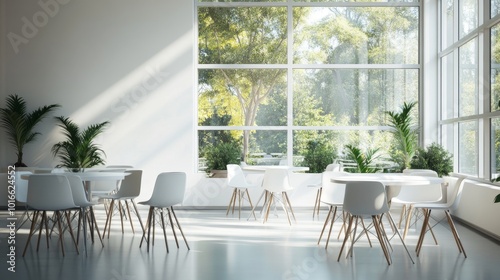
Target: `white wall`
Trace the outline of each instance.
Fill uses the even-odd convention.
[[[195,173],[193,100],[193,1],[177,0],[45,0],[33,1],[24,0],[20,1],[1,1],[6,8],[5,29],[2,40],[6,58],[1,61],[7,70],[5,90],[2,94],[2,107],[6,95],[16,93],[24,97],[30,109],[43,105],[57,103],[63,106],[54,115],[68,116],[82,126],[109,120],[112,124],[98,141],[106,152],[108,164],[130,164],[145,170],[144,185],[152,187],[156,175],[162,171],[178,170],[188,172],[193,179]],[[58,163],[50,153],[50,148],[62,137],[53,120],[49,117],[37,129],[44,134],[34,143],[26,147],[24,162],[31,166],[53,166]],[[15,161],[15,153],[2,137],[1,163],[3,167]]]
[[[500,239],[500,203],[493,203],[495,195],[500,194],[500,187],[489,184],[479,183],[468,180],[464,181],[464,187],[459,207],[453,214],[454,215],[464,221],[479,228],[486,233]]]

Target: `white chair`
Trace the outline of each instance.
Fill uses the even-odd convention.
[[[405,221],[405,226],[403,234],[403,238],[406,238],[412,219],[413,217],[415,225],[419,217],[417,212],[413,216],[414,203],[421,203],[436,202],[440,201],[443,195],[442,191],[441,184],[429,184],[427,185],[418,185],[412,186],[410,185],[402,187],[398,195],[391,199],[391,207],[395,205],[402,205],[400,219],[398,225],[400,229],[402,221]],[[415,176],[438,177],[438,173],[432,170],[416,169],[409,170],[405,169],[404,174]]]
[[[317,190],[316,198],[315,200],[315,204],[313,208],[313,220],[316,215],[317,214],[319,218],[319,213],[321,202],[322,190],[323,184],[321,183],[317,183],[319,184],[309,185],[310,188],[316,188]],[[340,164],[332,163],[333,164],[328,164],[325,169],[325,171],[340,171]]]
[[[104,204],[104,208],[107,216],[109,210],[109,200],[102,199],[101,197],[104,196],[116,193],[119,189],[121,185],[122,180],[99,180],[86,183],[90,186],[91,200],[92,201]],[[106,169],[97,171],[88,171],[91,172],[125,172],[125,168],[115,169],[110,168]],[[105,234],[103,231],[103,235]]]
[[[106,234],[106,230],[108,230],[108,238],[109,238],[112,219],[116,207],[120,215],[122,234],[124,233],[124,229],[123,220],[126,208],[132,231],[135,233],[130,210],[129,202],[132,204],[134,213],[137,217],[141,226],[142,231],[144,231],[144,227],[134,199],[140,196],[142,179],[142,170],[128,170],[125,172],[129,173],[122,181],[119,189],[115,194],[97,195],[100,199],[110,200],[109,207],[107,213],[107,217],[104,229],[103,236]],[[122,204],[123,201],[125,205]]]
[[[59,234],[59,239],[63,256],[65,255],[63,238],[64,238],[63,221],[65,216],[68,228],[78,254],[79,252],[78,247],[72,230],[69,211],[77,207],[74,202],[70,184],[66,176],[53,174],[41,174],[39,175],[30,175],[28,182],[28,189],[27,204],[34,210],[32,222],[28,238],[23,253],[24,257],[32,237],[35,233],[35,229],[39,228],[39,233],[37,247],[38,252],[42,230],[45,225],[47,248],[49,248],[49,232],[47,211],[54,211],[53,217],[58,226]],[[39,217],[41,222],[37,223]]]
[[[347,255],[352,257],[354,244],[357,239],[356,234],[357,227],[359,220],[369,216],[372,220],[372,225],[376,232],[376,235],[389,266],[392,262],[389,250],[390,246],[385,230],[382,225],[381,216],[386,215],[391,225],[395,227],[395,224],[389,211],[385,187],[381,182],[371,181],[353,181],[346,184],[344,201],[343,205],[344,211],[350,215],[348,226],[345,236],[338,258],[339,261],[346,243],[350,236],[352,227],[354,222],[355,226],[352,235],[352,240],[351,247]],[[399,232],[395,229],[395,231],[399,237],[413,264],[413,260]]]
[[[6,173],[0,173],[0,209],[7,209],[8,207],[8,186],[10,185],[8,182],[8,174]]]
[[[330,180],[337,176],[347,176],[350,174],[347,172],[333,171],[326,171],[322,173],[322,189],[321,202],[329,206],[329,211],[319,238],[317,244],[319,245],[323,235],[325,228],[330,220],[330,226],[328,236],[325,247],[327,249],[331,234],[331,233],[335,220],[341,218],[343,221],[344,217],[343,213],[337,214],[338,208],[342,208],[344,200],[345,188],[345,184],[340,184],[334,183]],[[345,230],[345,224],[341,227]],[[340,231],[339,234],[340,237]]]
[[[71,189],[74,202],[78,208],[78,221],[77,242],[78,244],[80,233],[80,228],[83,224],[83,237],[84,249],[87,256],[87,222],[91,229],[91,239],[94,244],[94,233],[93,229],[95,228],[102,246],[104,247],[93,209],[93,208],[97,203],[88,201],[84,188],[84,185],[81,178],[76,175],[67,174],[66,176],[69,182]]]
[[[255,214],[255,209],[263,197],[265,196],[265,201],[263,206],[264,216],[263,222],[265,223],[268,219],[271,208],[272,206],[276,211],[276,204],[277,202],[281,205],[287,216],[288,221],[291,226],[290,214],[296,222],[296,219],[290,201],[288,197],[287,192],[293,189],[289,182],[289,176],[290,170],[287,168],[280,168],[269,168],[265,171],[262,185],[263,191],[258,201],[254,206],[251,212],[250,216]]]
[[[17,226],[16,231],[23,226],[26,222],[27,221],[31,220],[31,213],[30,215],[31,210],[29,208],[27,204],[28,188],[28,181],[29,180],[20,178],[24,175],[29,175],[34,174],[30,171],[16,171],[15,176],[16,197],[16,201],[24,205],[24,210],[19,220],[19,222]]]
[[[238,212],[239,220],[241,217],[241,212],[242,202],[245,198],[245,195],[252,209],[253,207],[249,193],[248,189],[257,188],[258,186],[250,183],[246,180],[246,176],[240,166],[235,164],[227,164],[227,186],[234,189],[226,212],[226,217],[232,207],[232,211],[233,215],[236,201],[238,201]]]
[[[156,216],[157,212],[160,214],[161,224],[163,231],[167,253],[169,252],[165,226],[165,221],[164,214],[166,210],[176,243],[178,249],[179,245],[175,231],[174,225],[178,228],[189,251],[190,248],[182,230],[181,226],[174,211],[173,206],[183,202],[186,185],[186,174],[183,172],[165,172],[158,175],[155,184],[151,198],[148,201],[140,202],[141,204],[149,206],[148,216],[146,225],[147,231],[147,236],[145,229],[140,244],[140,248],[144,240],[147,242],[147,251],[149,252],[150,243],[154,244],[154,226],[156,223]],[[153,239],[151,239],[151,227],[153,227]],[[174,217],[175,221],[171,218]]]
[[[443,210],[458,248],[459,252],[464,254],[464,257],[467,258],[467,256],[460,238],[452,218],[450,211],[455,210],[458,206],[462,194],[464,177],[450,177],[446,176],[448,177],[444,177],[445,182],[452,191],[448,191],[447,202],[422,203],[418,203],[413,205],[415,209],[424,209],[425,213],[424,219],[421,232],[417,244],[416,251],[418,256],[419,256],[423,243],[425,235],[427,231],[427,227],[431,228],[434,227],[429,225],[432,210]]]

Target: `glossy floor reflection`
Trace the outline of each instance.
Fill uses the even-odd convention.
[[[487,279],[497,279],[500,274],[500,248],[499,244],[463,226],[457,225],[468,255],[467,260],[459,253],[449,230],[445,225],[438,225],[435,230],[440,246],[434,245],[431,237],[427,238],[420,257],[415,257],[414,250],[417,239],[417,231],[412,229],[407,238],[407,244],[416,263],[412,264],[399,242],[393,239],[393,264],[388,267],[380,247],[373,237],[374,247],[370,248],[366,239],[361,239],[355,246],[353,259],[342,257],[339,263],[337,257],[342,243],[335,238],[341,226],[336,226],[328,250],[324,249],[324,240],[320,245],[316,244],[327,211],[322,212],[320,220],[312,220],[311,209],[297,211],[297,223],[290,227],[283,214],[279,217],[270,217],[266,225],[257,221],[225,216],[225,210],[177,210],[178,217],[191,247],[189,252],[180,239],[180,249],[176,248],[171,232],[167,232],[170,251],[167,255],[162,232],[157,231],[155,244],[148,254],[145,247],[139,248],[141,233],[132,234],[129,224],[125,224],[125,235],[121,233],[119,219],[114,221],[110,238],[104,241],[104,248],[97,244],[89,245],[88,256],[83,253],[77,255],[68,235],[65,242],[66,256],[62,257],[56,237],[52,240],[50,249],[46,249],[45,240],[41,240],[40,251],[36,253],[36,241],[31,245],[25,257],[21,257],[28,233],[27,225],[16,234],[16,273],[9,272],[7,262],[8,245],[7,240],[6,213],[1,211],[0,239],[1,253],[0,259],[1,279],[72,279],[136,280],[151,279],[191,279],[216,280],[233,279],[243,280],[250,279],[344,279]],[[98,212],[99,224],[103,225],[105,217],[102,208]],[[143,207],[142,213],[145,220],[147,212]],[[140,228],[136,221],[135,228]]]

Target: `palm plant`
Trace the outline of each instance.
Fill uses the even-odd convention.
[[[110,123],[106,121],[98,124],[94,124],[81,131],[78,125],[73,122],[67,117],[62,117],[55,117],[59,122],[59,126],[63,131],[66,140],[53,145],[52,150],[54,157],[58,156],[62,163],[56,167],[63,167],[77,171],[84,168],[88,168],[105,163],[104,157],[105,153],[94,141],[97,136],[104,131],[104,128]]]
[[[416,106],[417,102],[406,103],[406,101],[401,108],[401,112],[388,111],[384,112],[389,116],[389,126],[393,128],[391,132],[394,136],[395,144],[391,156],[394,161],[400,166],[401,170],[410,167],[410,163],[418,147],[418,129],[414,124],[411,115],[411,110]]]
[[[356,165],[354,172],[359,173],[375,173],[380,169],[375,166],[375,162],[379,156],[378,152],[380,150],[377,148],[367,150],[365,154],[359,148],[352,145],[345,145],[345,149],[346,159],[355,161]]]
[[[6,98],[6,108],[0,108],[0,118],[1,126],[5,128],[9,142],[16,148],[17,161],[14,165],[17,167],[25,167],[26,165],[23,161],[23,151],[25,145],[36,140],[37,136],[42,134],[34,131],[34,127],[40,122],[52,111],[61,106],[57,104],[48,105],[38,108],[31,112],[27,112],[26,103],[24,99],[16,94],[10,95]]]

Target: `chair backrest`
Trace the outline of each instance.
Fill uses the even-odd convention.
[[[378,215],[389,211],[385,187],[381,182],[373,181],[353,181],[346,184],[343,208],[346,211],[354,215]]]
[[[182,172],[163,172],[157,176],[151,199],[147,203],[152,206],[163,207],[169,207],[183,202],[186,185],[186,173]]]
[[[416,185],[414,186],[410,185],[402,187],[397,197],[397,198],[401,200],[414,202],[418,203],[429,202],[433,202],[440,201],[443,196],[443,192],[440,184],[430,184],[426,185]],[[404,174],[415,176],[438,177],[438,173],[432,170],[416,169],[412,169],[412,171]]]
[[[9,187],[8,178],[8,174],[6,173],[0,173],[0,206],[8,206],[8,185]]]
[[[28,189],[27,204],[34,209],[52,211],[69,209],[77,207],[74,202],[70,184],[66,176],[58,174],[42,174],[38,175],[34,174],[29,176],[28,185]]]
[[[345,190],[346,185],[332,182],[331,180],[336,177],[341,176],[348,176],[349,174],[348,172],[336,171],[326,171],[322,173],[322,188],[321,201],[328,204],[335,204],[342,205],[344,200]]]
[[[328,164],[326,168],[325,167],[325,171],[340,171],[341,165],[336,163],[331,163],[333,164]]]
[[[76,205],[79,206],[83,206],[89,203],[89,202],[86,195],[84,185],[82,180],[79,176],[70,174],[68,174],[64,176],[66,176],[69,182],[71,188],[73,200]]]
[[[233,164],[228,164],[227,167],[227,183],[228,187],[241,187],[239,188],[245,187],[249,184],[246,180],[245,173],[244,175],[243,171],[239,165]]]
[[[465,178],[463,177],[456,177],[447,176],[443,177],[444,181],[448,184],[447,191],[447,200],[446,204],[450,210],[454,210],[457,208],[461,198],[463,187],[463,182]]]
[[[28,188],[28,180],[24,179],[21,178],[22,175],[29,174],[34,174],[30,171],[16,171],[15,176],[16,199],[18,202],[25,203],[27,202]]]
[[[287,168],[269,168],[265,170],[262,186],[265,189],[271,192],[281,192],[293,189],[289,182],[289,176],[290,170]]]
[[[124,178],[121,183],[120,187],[117,193],[117,196],[124,198],[134,198],[139,196],[141,191],[142,174],[142,170],[128,170],[125,172],[130,173],[130,174],[124,177]]]

